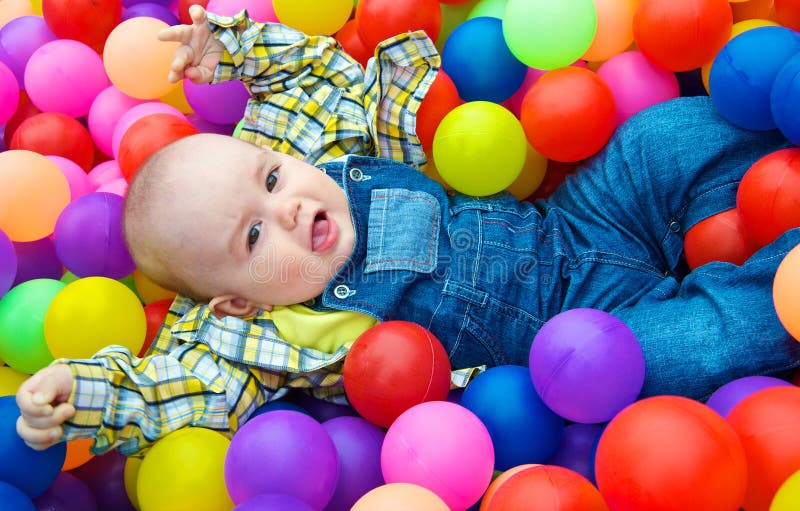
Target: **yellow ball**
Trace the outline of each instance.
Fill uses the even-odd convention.
[[[104,347],[111,345],[122,345],[135,354],[141,349],[146,333],[146,322],[144,310],[138,297],[125,285],[115,280],[102,277],[87,277],[68,284],[54,298],[45,314],[44,325],[45,338],[49,349],[54,358],[88,358]]]
[[[151,280],[138,269],[136,269],[133,274],[133,278],[136,290],[142,302],[146,305],[158,301],[166,299],[172,299],[176,296],[176,292],[162,287]]]
[[[145,456],[141,464],[136,484],[139,504],[142,511],[223,511],[233,509],[234,505],[228,495],[224,479],[224,462],[230,440],[218,432],[201,428],[187,427],[169,434],[155,443]]]
[[[131,456],[127,458],[124,468],[124,484],[127,495],[135,509],[141,510],[138,499],[137,488],[137,482],[142,460],[141,458]]]
[[[353,8],[353,0],[273,0],[273,8],[278,19],[282,23],[310,35],[330,35],[338,31],[348,20]]]
[[[16,370],[7,366],[0,366],[0,396],[11,396],[16,394],[20,386],[29,376],[29,375]]]
[[[776,493],[769,508],[769,511],[795,511],[800,509],[800,471],[793,474],[784,481]]]

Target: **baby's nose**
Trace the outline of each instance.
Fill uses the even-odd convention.
[[[290,199],[283,202],[280,206],[278,212],[278,219],[282,226],[287,229],[294,229],[297,224],[298,214],[301,207],[301,202],[297,199]]]

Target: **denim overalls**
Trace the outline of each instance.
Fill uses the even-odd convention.
[[[634,331],[643,346],[647,366],[643,395],[676,394],[703,399],[721,385],[741,376],[773,373],[800,366],[800,345],[780,326],[771,301],[772,278],[784,254],[800,242],[800,229],[792,230],[755,254],[743,267],[721,262],[708,264],[687,275],[682,257],[685,230],[704,218],[733,207],[740,177],[758,157],[789,145],[778,132],[753,132],[737,129],[719,117],[708,98],[682,98],[647,109],[621,126],[606,148],[546,201],[520,203],[508,194],[479,199],[448,192],[414,168],[389,160],[358,156],[321,166],[346,191],[357,235],[353,256],[311,307],[360,311],[382,320],[400,319],[416,322],[430,329],[446,347],[454,369],[481,365],[526,364],[534,336],[545,320],[562,311],[579,307],[599,308],[616,315]]]

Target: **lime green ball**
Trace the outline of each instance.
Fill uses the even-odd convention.
[[[472,9],[468,15],[468,19],[472,19],[478,17],[494,17],[502,20],[504,15],[505,7],[508,0],[480,0]]]
[[[444,181],[458,191],[468,195],[485,196],[500,192],[516,180],[526,160],[527,142],[523,129],[519,121],[510,111],[495,103],[480,101],[474,101],[458,106],[445,116],[436,131],[433,143],[433,156],[436,167]]]
[[[34,279],[20,284],[11,289],[0,301],[0,359],[4,360],[8,366],[23,373],[31,374],[48,365],[54,360],[47,346],[44,333],[44,317],[53,299],[66,285],[61,281],[50,279]]]
[[[232,134],[232,137],[237,138],[239,138],[244,125],[245,120],[243,117],[236,125]]]
[[[521,61],[530,67],[546,70],[554,69],[569,65],[580,58],[592,44],[597,29],[597,13],[593,0],[508,0],[503,19],[503,31],[506,42],[512,53]]]

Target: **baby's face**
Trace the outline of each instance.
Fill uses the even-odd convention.
[[[188,204],[179,204],[174,217],[166,221],[178,222],[179,230],[193,239],[177,240],[192,252],[181,258],[186,275],[193,279],[197,289],[214,296],[233,294],[260,306],[295,304],[318,296],[351,255],[354,245],[355,235],[347,199],[342,189],[321,170],[295,158],[230,138],[220,137],[205,143],[196,156],[197,166],[179,186],[190,193],[181,195]]]

